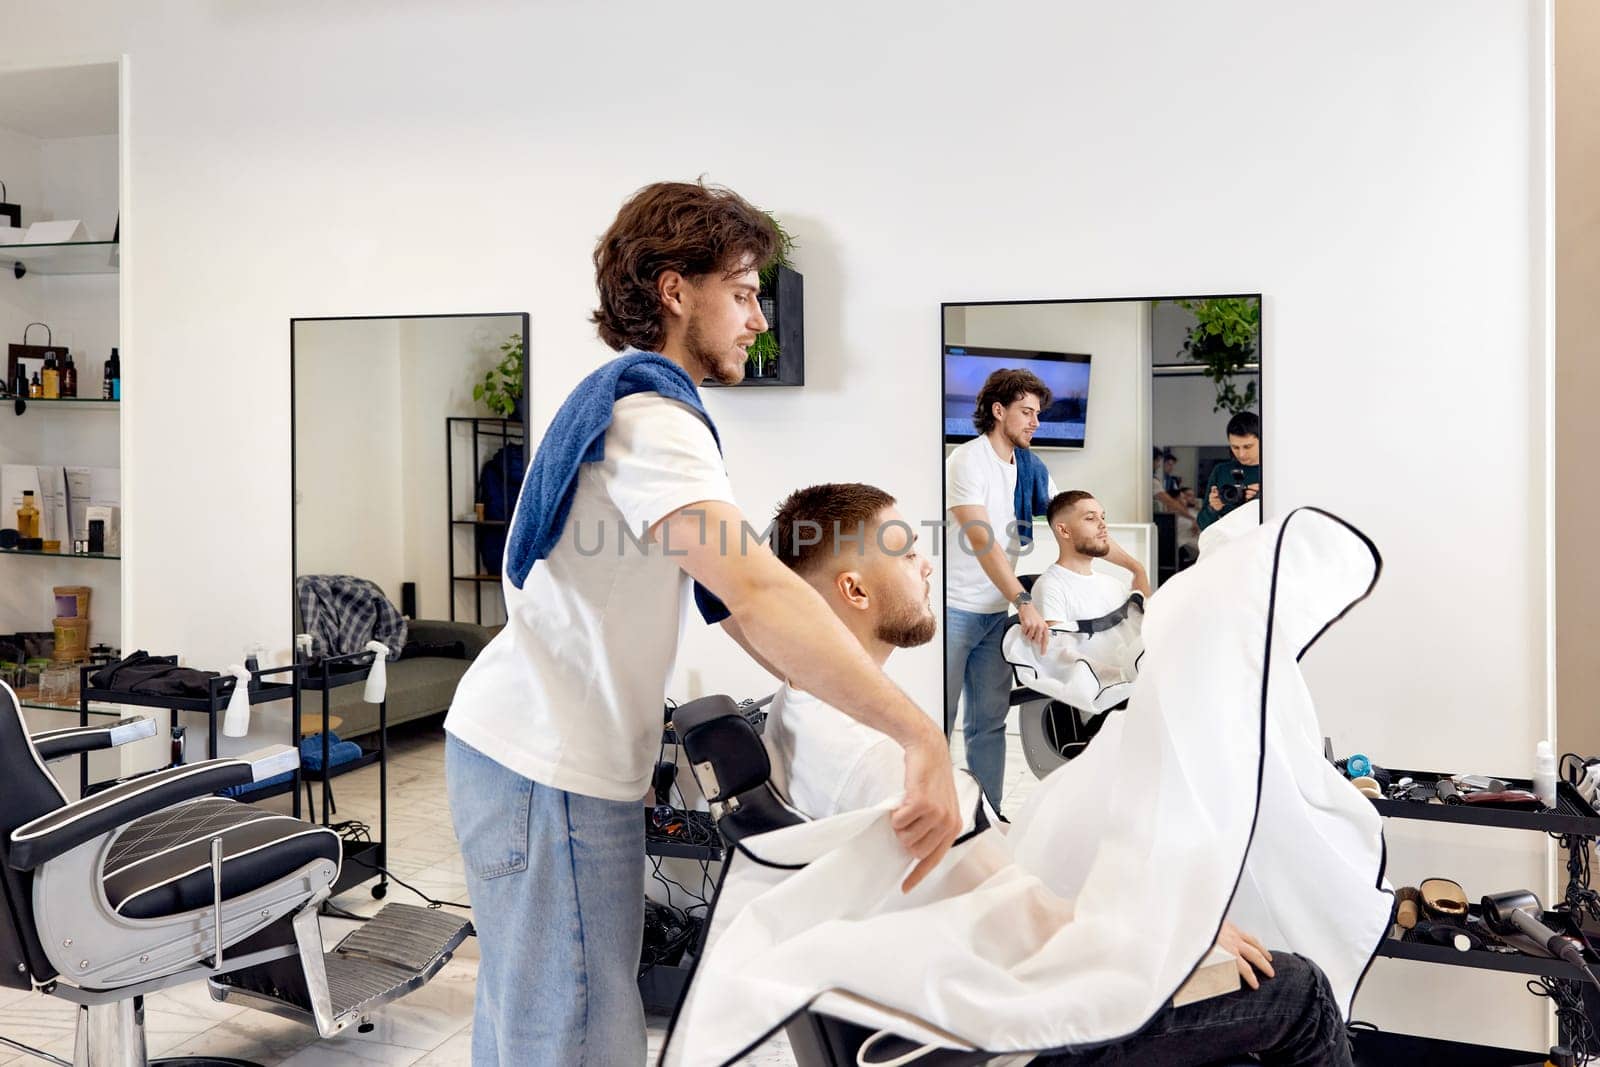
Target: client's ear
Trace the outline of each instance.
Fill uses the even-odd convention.
[[[858,610],[868,610],[870,606],[870,598],[862,583],[862,577],[858,571],[844,571],[835,577],[835,590],[845,603]]]

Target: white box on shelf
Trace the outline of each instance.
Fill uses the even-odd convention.
[[[50,220],[33,223],[28,229],[25,244],[57,244],[90,240],[81,220]]]
[[[22,244],[26,242],[27,228],[0,226],[0,245]]]

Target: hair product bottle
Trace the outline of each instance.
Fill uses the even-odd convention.
[[[119,387],[120,369],[117,348],[112,348],[110,356],[104,366],[102,393],[102,399],[109,400],[118,399],[117,392]]]
[[[64,362],[60,372],[60,393],[63,398],[73,398],[77,397],[78,373],[69,352],[64,358]]]
[[[31,382],[30,381],[28,394],[30,399],[39,399],[43,397],[43,390],[38,371],[34,371]]]
[[[18,535],[20,539],[35,539],[39,537],[39,511],[35,505],[35,499],[33,491],[23,491],[23,503],[17,510],[17,521]]]
[[[59,369],[53,352],[47,352],[44,363],[42,373],[43,399],[57,399],[60,395]]]

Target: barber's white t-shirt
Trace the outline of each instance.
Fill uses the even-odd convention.
[[[733,502],[731,487],[714,439],[705,422],[688,406],[649,392],[616,401],[601,462],[580,464],[575,495],[565,528],[550,555],[532,568],[522,589],[503,579],[508,621],[463,676],[444,726],[452,735],[524,777],[563,790],[618,801],[638,800],[645,794],[660,745],[666,689],[674,667],[681,629],[692,610],[692,582],[680,568],[682,548],[647,541],[649,527],[681,508],[702,501]]]
[[[1015,494],[1018,474],[1015,462],[1002,461],[985,435],[979,436],[953,449],[946,461],[946,507],[980,505],[986,508],[993,536],[1001,541],[1013,568],[1022,548],[1016,531]],[[994,613],[1009,610],[1008,601],[986,574],[951,515],[952,522],[943,545],[946,573],[946,606],[974,613]],[[1049,496],[1057,495],[1053,477],[1049,483]]]
[[[772,766],[771,784],[790,804],[813,819],[871,806],[904,793],[904,750],[891,737],[856,720],[807,693],[784,684],[770,703],[763,736]]]
[[[1130,594],[1130,586],[1112,576],[1096,572],[1084,576],[1054,562],[1036,579],[1031,591],[1034,605],[1044,619],[1070,627],[1078,621],[1103,617],[1125,604]]]

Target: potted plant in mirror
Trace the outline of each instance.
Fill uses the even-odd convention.
[[[1213,411],[1227,410],[1231,414],[1254,409],[1259,398],[1257,381],[1251,379],[1241,391],[1234,383],[1233,376],[1246,368],[1257,353],[1261,310],[1259,297],[1216,297],[1199,299],[1179,299],[1174,302],[1194,315],[1197,321],[1189,330],[1182,350],[1192,360],[1205,366],[1204,376],[1217,386]]]
[[[776,323],[776,305],[774,296],[779,268],[792,268],[790,256],[795,246],[794,238],[770,212],[766,212],[776,231],[778,239],[777,249],[771,262],[759,272],[761,290],[760,303],[763,313],[770,325]],[[747,351],[746,379],[763,379],[776,377],[779,346],[775,330],[770,328],[758,336]]]
[[[513,335],[500,345],[503,357],[498,365],[485,374],[483,381],[473,386],[473,399],[486,405],[493,414],[501,418],[520,419],[522,415],[524,368],[523,338],[519,335]]]

